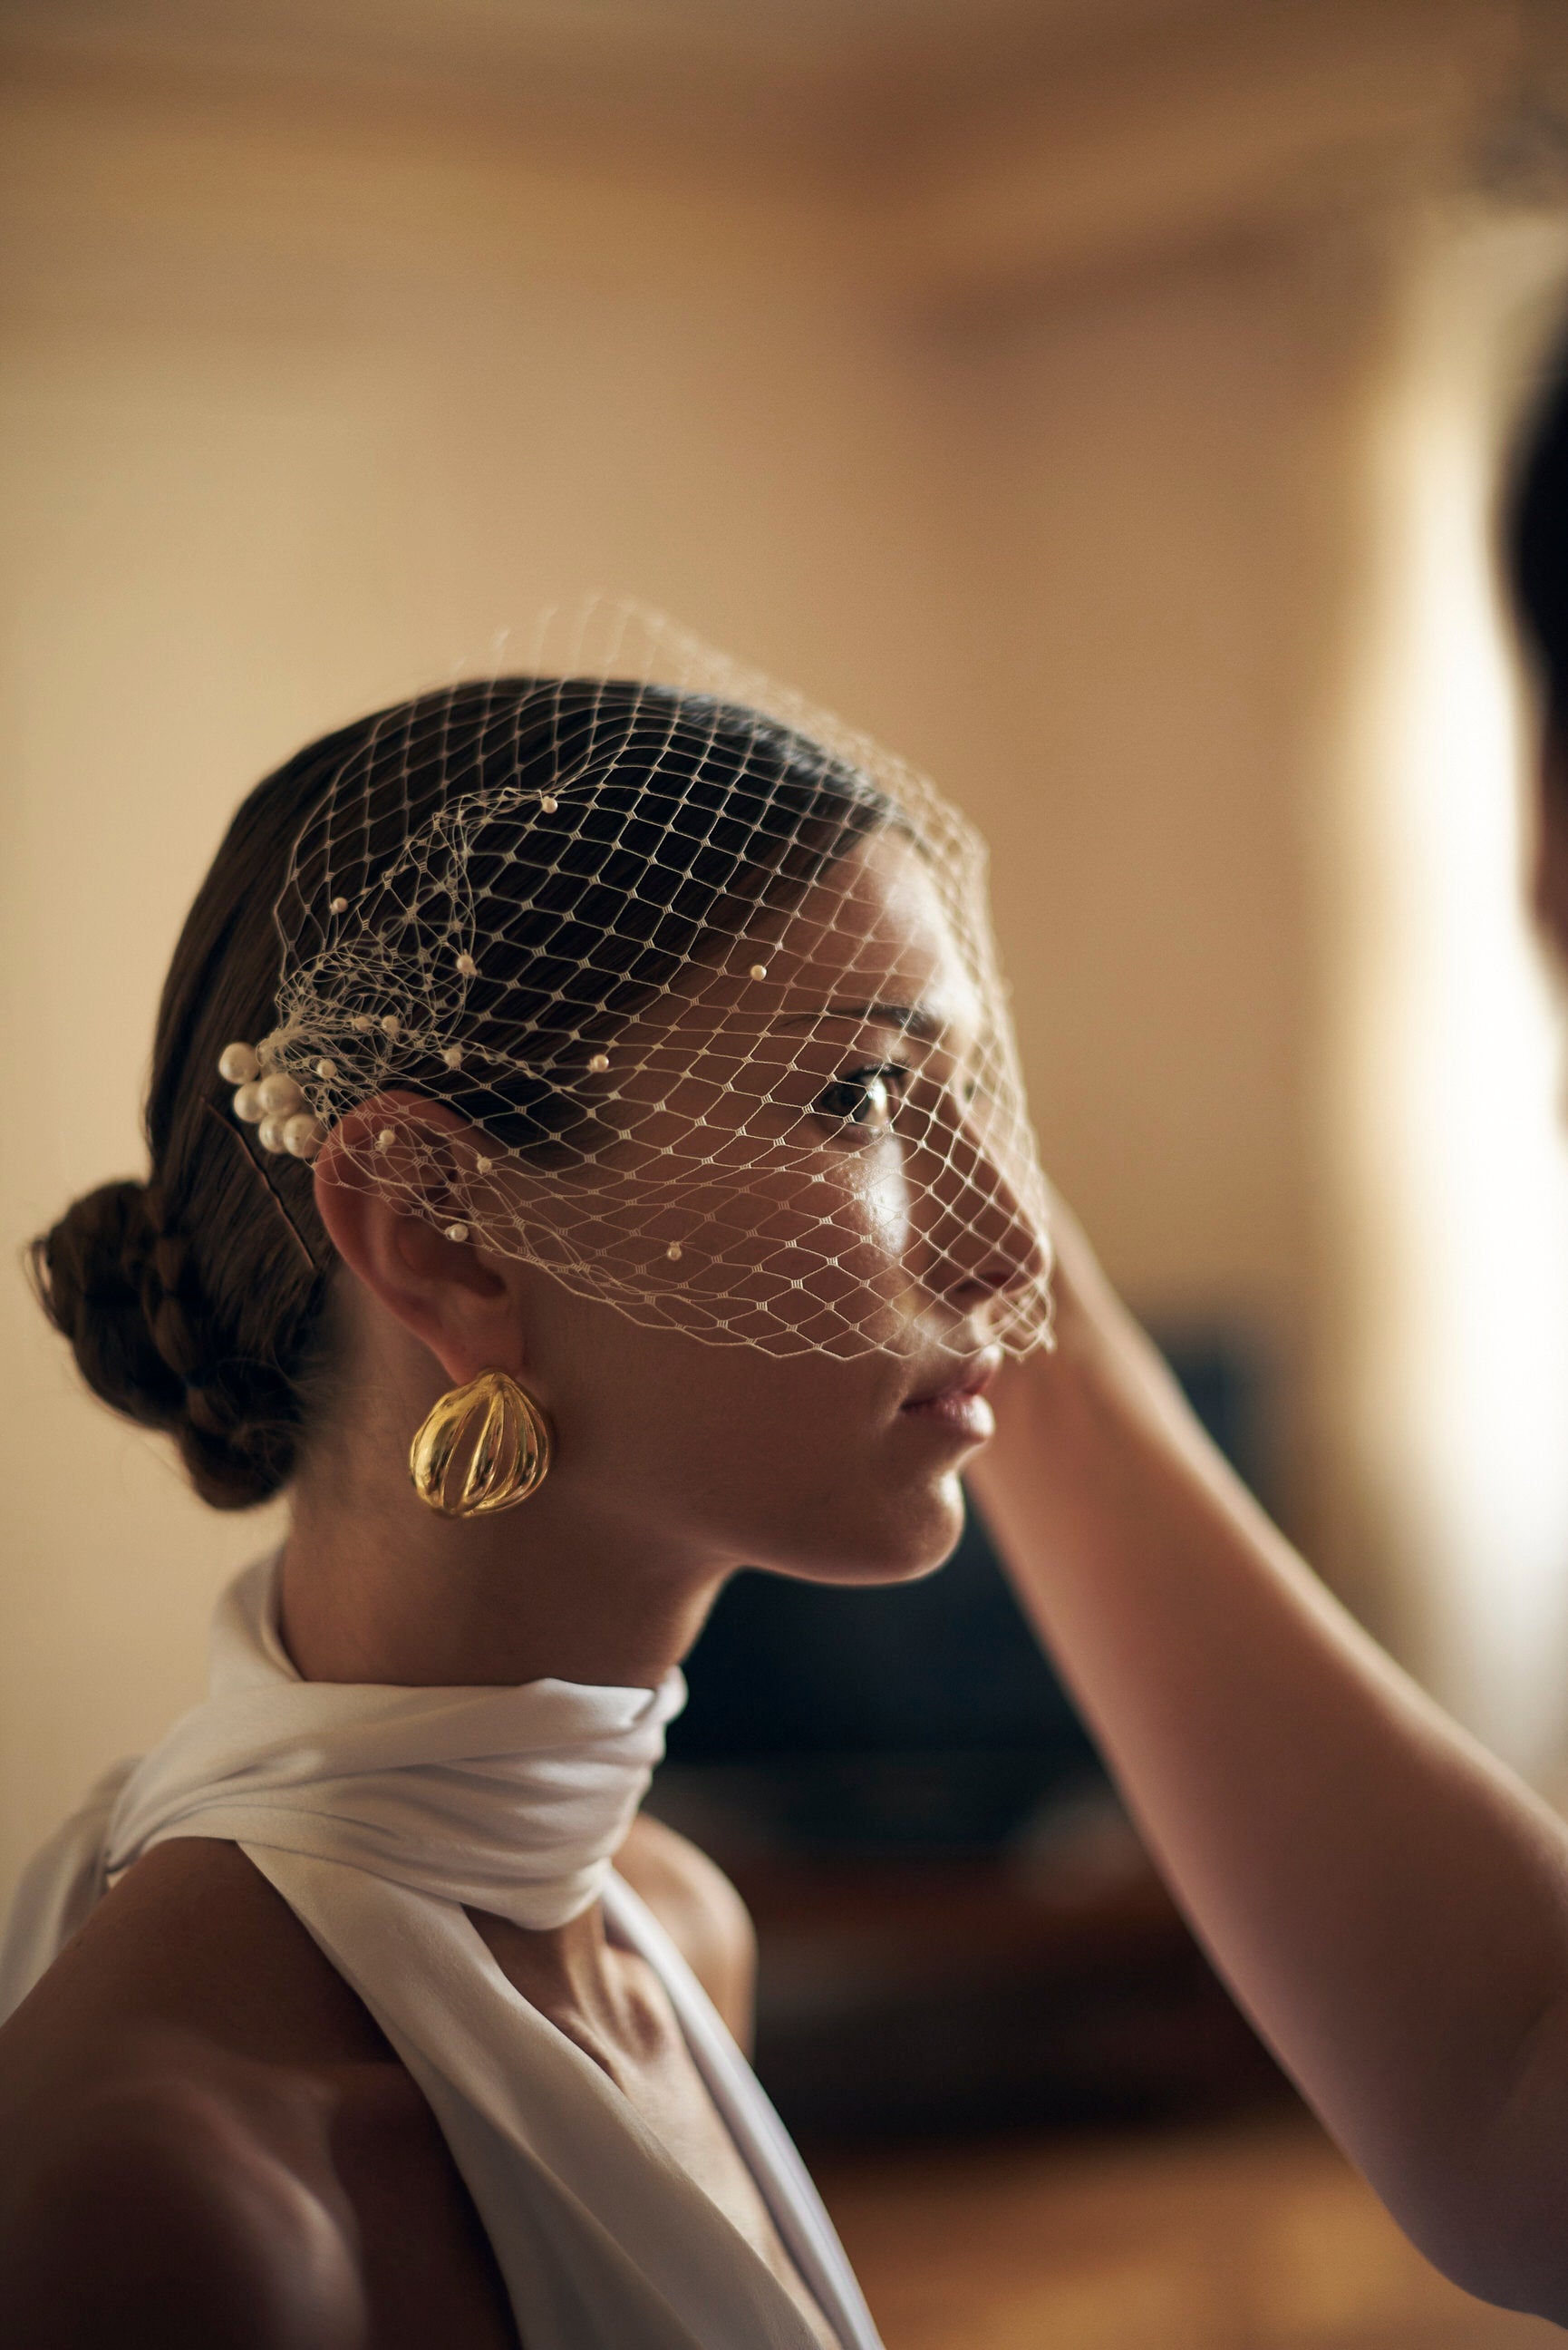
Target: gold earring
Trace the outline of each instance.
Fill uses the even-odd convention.
[[[444,1518],[460,1520],[499,1513],[531,1497],[540,1487],[553,1462],[554,1436],[550,1422],[536,1401],[508,1375],[493,1370],[441,1396],[421,1426],[410,1450],[410,1473],[416,1491],[426,1504]],[[470,1445],[466,1468],[455,1497],[446,1491],[455,1458],[466,1442]]]

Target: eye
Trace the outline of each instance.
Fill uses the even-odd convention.
[[[902,1097],[908,1072],[898,1064],[880,1063],[856,1069],[826,1088],[813,1105],[814,1112],[840,1125],[856,1128],[860,1139],[880,1135],[890,1129],[893,1114]]]

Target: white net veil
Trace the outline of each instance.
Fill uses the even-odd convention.
[[[467,1242],[540,1266],[576,1294],[707,1342],[848,1357],[921,1339],[971,1352],[977,1323],[1015,1352],[1051,1341],[1050,1255],[1044,1199],[987,916],[982,842],[925,778],[860,734],[641,608],[600,601],[545,626],[523,673],[463,679],[385,712],[356,734],[296,843],[275,916],[284,951],[275,1027],[256,1046],[262,1074],[294,1081],[321,1132],[337,1131],[338,1170]]]

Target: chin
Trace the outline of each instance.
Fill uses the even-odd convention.
[[[853,1525],[840,1525],[829,1549],[813,1543],[808,1549],[778,1563],[778,1570],[803,1580],[859,1587],[910,1582],[935,1572],[948,1561],[960,1541],[965,1523],[965,1504],[956,1469],[928,1484],[901,1492],[883,1514],[873,1516],[869,1511]]]

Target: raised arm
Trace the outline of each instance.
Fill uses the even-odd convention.
[[[1327,2125],[1429,2259],[1472,2293],[1568,2324],[1568,1831],[1528,1789],[1449,1720],[1353,1622],[1253,1503],[1199,1429],[1158,1357],[1111,1292],[1081,1234],[1064,1218],[1059,1353],[1012,1367],[998,1393],[999,1436],[969,1473],[1025,1607],[1074,1690],[1159,1863],[1228,1981]]]

